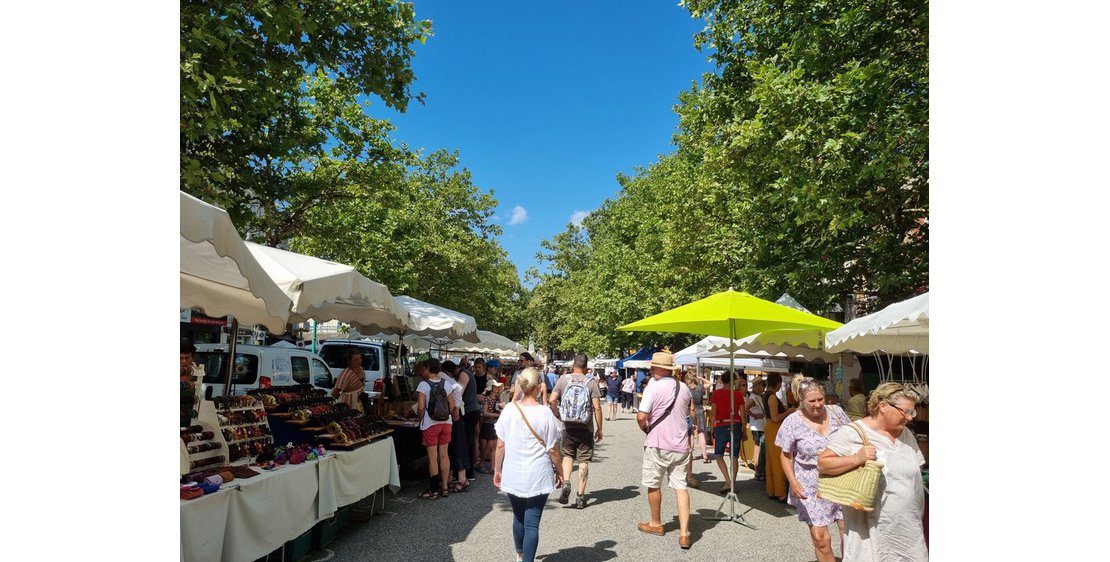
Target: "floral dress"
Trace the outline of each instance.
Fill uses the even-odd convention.
[[[813,526],[826,526],[844,518],[841,506],[817,497],[818,479],[817,459],[819,452],[828,446],[828,436],[823,436],[815,431],[806,423],[802,413],[797,411],[786,418],[779,429],[775,442],[785,453],[793,453],[793,466],[795,477],[803,489],[807,499],[802,500],[796,497],[791,489],[787,502],[796,508],[801,521]],[[849,418],[839,406],[827,405],[826,409],[829,420],[829,436],[836,432],[839,428],[850,423]]]

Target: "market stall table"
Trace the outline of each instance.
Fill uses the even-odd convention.
[[[422,434],[419,428],[419,423],[415,421],[386,420],[388,424],[394,431],[394,443],[398,465],[409,471],[418,471],[417,461],[427,456],[427,452],[422,443]]]
[[[192,500],[182,500],[180,505],[181,539],[181,561],[210,561],[249,562],[265,556],[332,515],[338,508],[355,502],[387,486],[394,492],[401,487],[392,436],[348,452],[335,452],[320,460],[285,466],[275,471],[265,471],[252,478],[235,480],[216,493]]]

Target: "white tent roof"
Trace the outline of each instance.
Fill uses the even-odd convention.
[[[853,351],[859,353],[868,353],[881,351],[892,354],[915,353],[929,354],[929,292],[925,294],[891,305],[875,313],[858,318],[831,332],[826,335],[826,349],[831,352]]]
[[[247,248],[274,281],[293,302],[290,322],[300,322],[312,319],[321,322],[336,320],[348,323],[353,323],[379,331],[404,328],[408,321],[408,311],[398,304],[385,285],[369,279],[350,266],[309,256],[247,242]]]
[[[480,341],[476,343],[468,343],[464,341],[460,341],[454,342],[446,346],[447,351],[458,351],[474,353],[505,355],[519,354],[524,349],[518,343],[498,334],[484,330],[477,330],[478,337]]]
[[[808,309],[803,306],[788,293],[784,292],[775,302],[778,304],[799,310],[804,312],[811,313]]]
[[[477,344],[480,340],[477,330],[475,319],[468,315],[406,296],[396,296],[395,301],[409,313],[409,323],[403,334],[449,341],[462,340]],[[403,331],[399,329],[390,329],[369,337],[387,338],[398,335]],[[362,333],[372,332],[374,329],[364,329],[356,324]]]
[[[765,343],[761,340],[765,338],[763,332],[735,340],[736,356],[763,357],[773,357],[789,359],[820,360],[826,362],[834,362],[837,358],[836,354],[815,349],[800,343],[804,339],[801,334],[807,330],[777,330],[772,338],[780,342],[795,341],[799,343]],[[728,338],[710,336],[706,351],[700,353],[699,357],[727,357],[730,343]],[[796,332],[800,334],[798,338],[787,337],[782,335],[790,332]]]
[[[727,343],[728,338],[716,338],[712,336],[708,336],[686,348],[679,351],[674,354],[674,362],[678,365],[687,365],[697,363],[697,354],[707,350],[713,344],[715,339],[723,339]]]
[[[209,316],[233,315],[242,325],[262,324],[275,334],[284,333],[292,301],[274,282],[250,252],[239,235],[226,211],[181,192],[180,201],[180,307],[185,308],[199,307]]]
[[[765,358],[743,357],[738,356],[733,358],[733,367],[737,369],[747,368],[748,369],[756,369],[769,372],[789,372],[789,360],[778,358]],[[703,366],[729,369],[730,362],[727,355],[723,358],[702,358],[699,364]]]

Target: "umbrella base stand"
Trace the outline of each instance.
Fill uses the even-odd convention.
[[[713,516],[705,516],[702,520],[713,521],[732,521],[754,530],[758,530],[755,526],[747,522],[743,515],[736,513],[736,507],[738,503],[743,507],[734,491],[729,491]],[[724,509],[725,503],[729,503],[729,514],[725,516]],[[750,511],[750,507],[746,510]]]

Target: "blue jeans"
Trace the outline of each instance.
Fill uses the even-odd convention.
[[[740,452],[741,443],[744,436],[742,423],[736,423],[731,426],[733,439],[731,443],[729,442],[730,432],[730,427],[727,425],[714,428],[714,452],[716,456],[720,457],[724,455],[726,443],[729,443],[730,454],[735,458],[739,456]]]
[[[516,552],[523,553],[523,561],[532,562],[535,556],[538,544],[538,532],[543,510],[549,494],[542,494],[527,498],[520,498],[509,493],[508,497],[513,510],[513,535]]]

